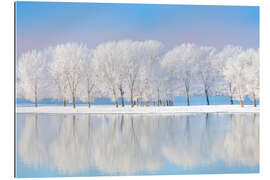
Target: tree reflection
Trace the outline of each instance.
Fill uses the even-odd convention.
[[[202,167],[222,161],[229,165],[237,165],[256,166],[259,162],[259,114],[204,114],[198,113],[196,114],[170,115],[127,115],[123,114],[107,115],[56,115],[49,121],[47,116],[43,117],[44,121],[39,120],[39,115],[25,115],[25,124],[19,142],[19,154],[23,162],[34,167],[41,165],[46,165],[57,170],[59,173],[72,175],[88,171],[93,168],[107,174],[139,174],[145,172],[160,172],[168,160],[180,168],[187,169],[192,169],[198,167]]]
[[[227,162],[231,165],[244,165],[253,166],[259,163],[259,117],[255,114],[250,114],[246,115],[240,114],[235,114],[230,117],[232,118],[229,124],[228,132],[225,136],[224,141],[224,155]]]
[[[191,169],[198,166],[198,165],[203,164],[210,163],[210,149],[204,147],[208,144],[208,140],[205,136],[205,130],[203,125],[201,126],[198,125],[198,122],[203,122],[207,119],[202,119],[202,114],[198,115],[189,115],[183,116],[186,121],[175,122],[180,124],[179,126],[176,125],[173,127],[177,129],[171,131],[180,131],[176,134],[178,141],[174,141],[170,142],[170,140],[163,148],[163,153],[166,158],[181,168],[186,169]],[[184,133],[181,133],[181,129],[175,127],[180,127],[184,123]],[[176,139],[174,136],[168,139]],[[205,116],[206,118],[209,116]],[[196,125],[196,127],[193,126]]]
[[[87,135],[80,136],[80,131],[78,131],[77,124],[79,123],[84,125],[79,128],[85,127],[88,128],[83,121],[78,118],[74,115],[66,116],[62,124],[59,135],[51,142],[50,147],[50,155],[52,158],[53,162],[52,162],[59,172],[63,173],[72,174],[82,172],[87,170],[89,165],[88,156],[89,153],[87,149]],[[81,132],[85,132],[85,130]]]
[[[135,173],[139,171],[150,170],[158,170],[161,165],[160,157],[154,149],[153,150],[155,142],[150,142],[154,135],[154,131],[150,129],[153,121],[149,122],[146,120],[140,118],[140,116],[116,116],[110,121],[106,121],[102,120],[104,130],[96,127],[93,138],[94,143],[93,154],[94,161],[97,167],[100,171],[112,174],[112,173],[131,174]],[[115,125],[118,124],[119,129],[113,128],[117,126]],[[102,141],[99,140],[98,137],[102,137]]]
[[[44,142],[44,136],[43,138],[44,133],[42,127],[40,127],[40,123],[39,118],[37,114],[33,115],[26,115],[25,127],[23,128],[21,136],[19,140],[18,149],[19,154],[23,162],[28,165],[31,166],[37,167],[43,164],[47,164],[48,162],[48,154],[47,150],[46,145]]]

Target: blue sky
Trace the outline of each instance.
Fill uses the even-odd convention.
[[[170,49],[181,43],[186,42],[197,43],[195,44],[213,46],[219,49],[228,44],[242,45],[245,48],[259,48],[259,7],[231,6],[210,6],[176,5],[156,5],[134,4],[110,4],[88,3],[30,2],[16,2],[16,9],[17,50],[19,56],[23,52],[32,49],[41,49],[61,43],[72,42],[86,43],[88,47],[93,48],[100,43],[112,40],[128,39],[137,40],[155,39],[164,43],[166,49]]]

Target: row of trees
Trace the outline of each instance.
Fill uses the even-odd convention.
[[[121,105],[125,107],[125,100],[129,101],[132,108],[136,105],[144,105],[149,106],[151,102],[154,105],[173,105],[174,97],[178,95],[186,95],[187,105],[190,105],[190,96],[196,94],[205,94],[207,105],[210,105],[209,95],[213,95],[218,93],[231,96],[231,105],[234,99],[239,100],[241,105],[244,106],[244,98],[249,95],[254,101],[254,106],[256,106],[256,101],[259,97],[259,54],[257,49],[244,49],[239,46],[226,45],[223,50],[218,51],[213,47],[199,46],[194,44],[186,43],[182,44],[167,52],[165,52],[162,42],[152,40],[142,41],[120,40],[122,41],[113,41],[100,44],[94,49],[90,49],[84,44],[71,43],[61,44],[54,47],[50,47],[42,51],[32,50],[22,54],[17,63],[17,97],[21,97],[35,102],[36,107],[39,100],[46,98],[57,99],[63,100],[63,105],[67,106],[67,101],[72,102],[75,109],[76,100],[87,101],[89,107],[92,100],[98,97],[110,97],[114,102],[116,107],[120,106],[117,99],[121,98]]]

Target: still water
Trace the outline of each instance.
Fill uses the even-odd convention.
[[[107,114],[94,115],[80,114],[22,114],[18,113],[16,119],[16,177],[45,177],[123,175],[199,174],[222,173],[259,173],[259,113],[199,113],[167,115]]]

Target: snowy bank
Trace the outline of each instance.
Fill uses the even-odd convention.
[[[90,109],[86,106],[77,106],[74,110],[72,107],[54,106],[45,106],[34,108],[36,107],[16,107],[16,112],[19,113],[54,113],[65,114],[72,113],[70,114],[77,113],[96,113],[100,114],[105,113],[134,113],[132,114],[139,113],[143,114],[164,113],[181,113],[204,112],[259,112],[259,107],[247,106],[243,108],[238,105],[216,105],[208,106],[204,105],[202,106],[172,106],[166,107],[168,106],[156,107],[134,107],[132,108],[128,106],[124,107],[119,107],[117,108],[113,106],[92,106]]]

